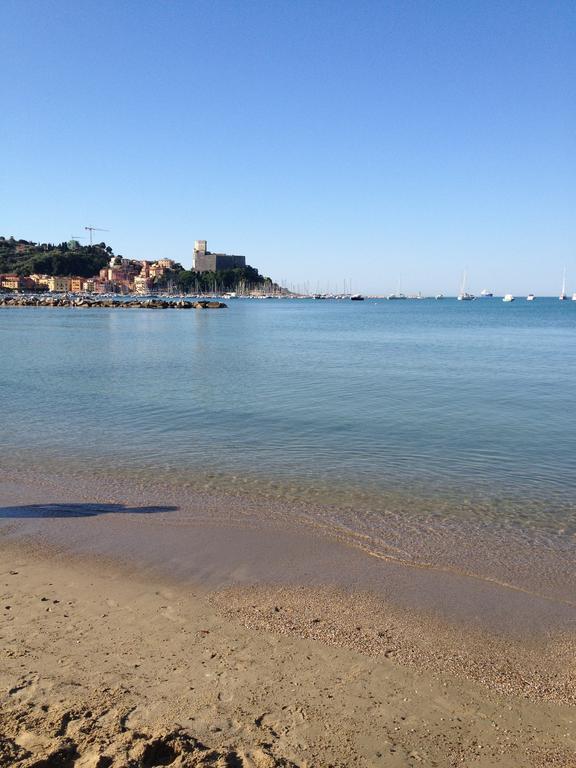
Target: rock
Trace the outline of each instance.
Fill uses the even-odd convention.
[[[224,302],[202,300],[198,301],[180,300],[149,299],[143,300],[137,299],[119,300],[88,297],[67,298],[50,296],[46,297],[26,296],[1,296],[0,301],[0,307],[4,306],[31,307],[29,306],[46,307],[99,308],[107,308],[128,309],[132,308],[145,309],[189,309],[193,308],[202,309],[207,308],[211,309],[228,307]]]

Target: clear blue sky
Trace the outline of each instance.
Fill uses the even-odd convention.
[[[0,3],[2,119],[0,125],[0,234],[60,242],[89,224],[111,230],[101,235],[116,251],[130,258],[172,257],[189,266],[194,238],[207,239],[212,250],[243,254],[265,274],[294,283],[337,287],[353,276],[356,291],[389,292],[401,281],[404,291],[455,293],[463,269],[468,268],[470,290],[558,293],[563,266],[568,268],[569,290],[576,290],[576,3],[572,0],[403,0],[371,2],[335,0],[4,0]]]

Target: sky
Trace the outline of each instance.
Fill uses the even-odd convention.
[[[487,288],[497,292],[558,294],[565,267],[569,291],[576,291],[576,3],[569,0],[151,0],[1,0],[0,235],[55,243],[86,232],[87,225],[109,230],[94,234],[126,258],[172,258],[190,268],[194,239],[207,239],[210,250],[245,255],[262,273],[297,289],[344,290],[386,294],[393,291],[456,294],[464,269],[472,292]]]

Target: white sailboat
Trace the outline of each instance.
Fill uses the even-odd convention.
[[[561,292],[559,296],[559,301],[563,301],[567,300],[566,289],[566,268],[564,268],[563,275],[562,287]]]
[[[502,300],[504,302],[509,303],[514,301],[515,299],[515,297],[511,294],[506,294]]]
[[[464,271],[462,281],[460,292],[456,298],[460,301],[469,301],[474,300],[475,296],[466,292],[466,271]]]
[[[407,298],[406,295],[401,292],[401,285],[399,280],[397,292],[389,295],[387,297],[388,300],[404,300]]]
[[[534,301],[535,299],[535,295],[531,293],[527,295],[526,300],[529,301]]]

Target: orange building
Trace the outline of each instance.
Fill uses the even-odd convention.
[[[84,289],[85,278],[81,277],[70,277],[70,291],[74,293],[78,293],[83,291]]]
[[[0,287],[9,290],[22,290],[27,291],[35,289],[36,283],[29,277],[12,274],[0,275]]]

